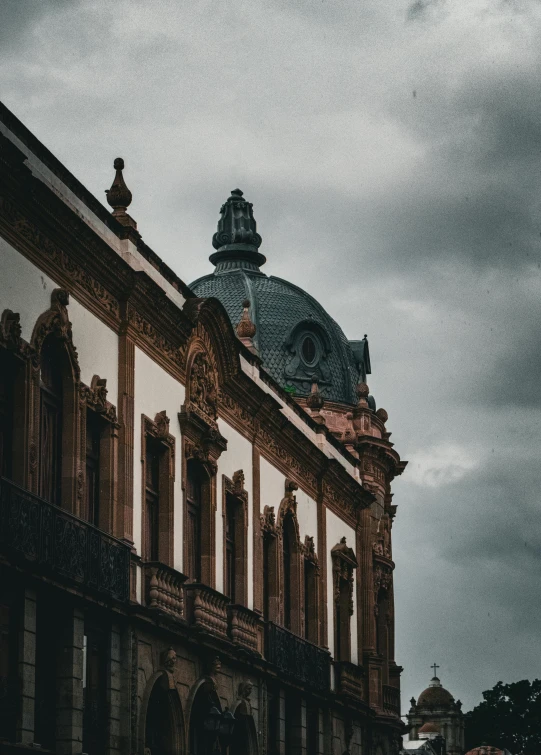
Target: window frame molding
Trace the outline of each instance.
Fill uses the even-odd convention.
[[[223,529],[223,557],[224,591],[225,595],[225,586],[227,563],[226,542],[227,499],[229,495],[236,500],[236,507],[241,515],[240,522],[236,517],[235,528],[235,576],[234,597],[230,596],[233,605],[241,605],[247,608],[248,596],[248,515],[249,495],[245,487],[245,478],[243,470],[240,469],[233,473],[232,480],[223,473],[222,477],[222,507]]]
[[[352,638],[351,627],[351,617],[354,611],[354,570],[358,568],[358,563],[353,549],[347,546],[345,535],[331,550],[331,555],[333,574],[333,608],[334,660],[345,661],[351,661],[351,642]],[[341,581],[346,581],[348,585],[349,596],[348,609],[347,658],[343,658],[341,650],[337,642],[338,635],[337,626],[341,618],[340,614],[341,608]]]
[[[221,434],[218,427],[218,368],[207,336],[204,340],[202,332],[194,337],[188,349],[186,375],[186,397],[178,416],[182,438],[183,531],[187,532],[187,488],[186,484],[189,461],[197,462],[206,479],[202,487],[201,514],[201,583],[214,589],[216,585],[216,522],[217,500],[216,479],[218,468],[218,459],[227,446],[227,441]],[[188,538],[184,538],[183,564],[188,564]]]
[[[141,557],[144,562],[149,563],[154,562],[145,551],[145,545],[147,541],[146,508],[146,457],[147,439],[152,439],[156,444],[160,452],[159,459],[158,504],[158,555],[157,562],[172,567],[174,563],[174,492],[175,470],[175,438],[170,432],[170,420],[167,416],[166,411],[162,410],[156,414],[154,420],[142,413],[141,418],[141,478],[142,482],[141,499],[142,506],[141,539]]]

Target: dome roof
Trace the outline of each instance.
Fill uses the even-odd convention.
[[[440,733],[440,729],[435,723],[431,722],[427,722],[420,728],[418,733]]]
[[[435,708],[450,707],[454,705],[454,698],[449,691],[442,687],[440,680],[436,677],[433,677],[428,688],[425,689],[420,695],[417,702],[417,707],[426,707]]]
[[[504,751],[492,746],[482,745],[484,746],[477,747],[469,751],[465,755],[504,755]]]
[[[364,381],[370,370],[368,340],[350,342],[336,322],[314,298],[300,288],[280,278],[265,275],[260,269],[266,258],[258,251],[262,240],[257,232],[251,204],[244,199],[241,191],[236,189],[222,207],[218,230],[213,239],[213,245],[217,250],[209,257],[216,267],[214,272],[193,282],[190,287],[198,297],[215,297],[222,303],[235,327],[242,317],[244,299],[249,301],[250,318],[256,327],[253,343],[261,358],[265,369],[277,383],[291,393],[302,396],[309,395],[314,377],[324,399],[354,406],[357,402],[355,389],[360,380]],[[375,404],[371,396],[368,405],[375,410]]]

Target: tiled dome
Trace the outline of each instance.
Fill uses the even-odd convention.
[[[420,695],[417,702],[418,707],[440,708],[445,707],[451,707],[454,703],[454,698],[449,691],[442,687],[440,680],[436,677],[433,677],[428,688],[425,689]]]
[[[244,199],[239,189],[233,191],[221,210],[221,218],[213,242],[216,251],[209,257],[216,267],[214,272],[193,282],[190,287],[198,297],[215,297],[223,304],[235,328],[243,314],[243,300],[249,300],[250,319],[257,326],[253,341],[266,370],[284,389],[301,396],[309,395],[314,376],[324,399],[354,406],[357,402],[355,389],[360,380],[364,381],[370,366],[367,340],[349,342],[340,327],[316,300],[302,289],[280,278],[265,275],[260,269],[266,260],[259,250],[261,238],[257,232],[251,204]],[[368,405],[375,410],[375,404],[370,396]]]
[[[440,729],[435,723],[431,722],[426,722],[419,730],[419,734],[424,733],[440,733]]]

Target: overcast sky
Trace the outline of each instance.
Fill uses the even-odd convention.
[[[212,269],[208,258],[221,204],[237,185],[253,203],[268,262],[264,272],[287,278],[316,296],[352,339],[369,334],[373,371],[369,383],[378,403],[388,410],[396,448],[411,463],[394,488],[398,510],[394,536],[398,661],[404,666],[402,708],[427,685],[436,660],[443,684],[470,709],[495,682],[541,677],[540,346],[541,284],[541,2],[529,0],[114,0],[1,0],[0,71],[3,101],[102,202],[113,179],[113,157],[125,157],[125,179],[134,196],[130,210],[145,240],[187,283]]]

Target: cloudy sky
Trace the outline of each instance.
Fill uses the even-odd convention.
[[[188,282],[212,269],[207,259],[221,204],[236,185],[253,201],[269,273],[288,278],[316,296],[353,339],[369,334],[373,368],[369,387],[388,412],[396,448],[411,464],[394,488],[399,510],[394,531],[397,607],[397,658],[403,665],[403,707],[428,684],[431,663],[438,662],[443,684],[470,709],[495,682],[541,677],[540,369],[541,268],[541,2],[535,0],[141,0],[2,0],[0,71],[3,101],[100,200],[113,179],[112,158],[125,157],[125,178],[135,197],[130,209],[146,242]]]

